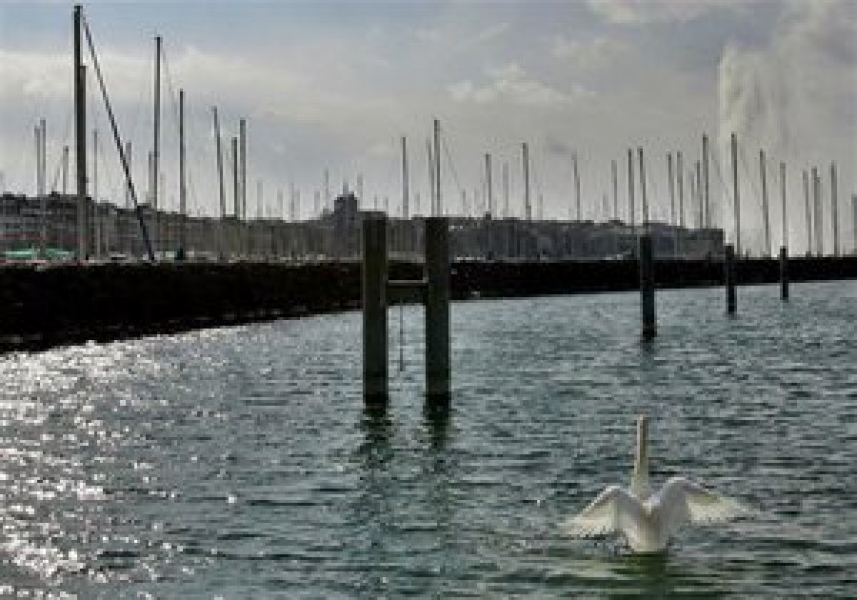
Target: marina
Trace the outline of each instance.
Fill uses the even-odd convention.
[[[849,1],[765,3],[595,1],[358,3],[329,0],[314,3],[0,4],[0,493],[0,598],[545,598],[852,597],[857,569],[857,346],[857,186],[856,5]]]

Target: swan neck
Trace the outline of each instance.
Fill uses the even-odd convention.
[[[647,434],[645,422],[642,422],[638,429],[637,444],[635,456],[635,472],[643,472],[648,473],[648,459],[647,438]]]
[[[637,440],[632,485],[633,491],[639,495],[647,495],[649,488],[649,476],[647,423],[645,419],[641,419],[638,423]]]

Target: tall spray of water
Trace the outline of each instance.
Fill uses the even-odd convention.
[[[723,50],[718,68],[719,150],[717,157],[725,183],[719,214],[728,239],[734,240],[732,192],[730,144],[730,135],[736,132],[742,152],[739,157],[742,246],[756,255],[763,250],[763,219],[761,207],[759,166],[754,158],[763,147],[772,159],[770,165],[784,159],[793,173],[806,164],[825,165],[834,160],[845,160],[849,186],[857,180],[857,44],[857,4],[851,0],[830,0],[823,2],[795,2],[786,8],[776,24],[767,44],[754,48],[730,42]],[[796,187],[789,190],[789,213],[796,215],[804,200]],[[793,231],[799,241],[805,228],[794,218]],[[775,224],[782,217],[778,207],[769,215]]]

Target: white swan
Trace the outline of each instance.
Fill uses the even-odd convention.
[[[637,442],[634,468],[630,489],[626,490],[614,485],[607,488],[582,512],[564,522],[561,527],[567,534],[578,537],[590,537],[618,533],[623,534],[633,552],[648,553],[664,551],[671,535],[685,524],[705,524],[723,522],[747,513],[747,509],[738,502],[706,489],[682,477],[671,477],[659,492],[653,495],[649,483],[648,456],[647,442],[648,436],[648,418],[642,414],[637,421]]]

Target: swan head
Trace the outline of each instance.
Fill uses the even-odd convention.
[[[643,501],[651,495],[651,490],[649,482],[648,447],[648,417],[645,415],[639,415],[637,419],[637,432],[636,449],[633,474],[630,491],[634,495]]]

